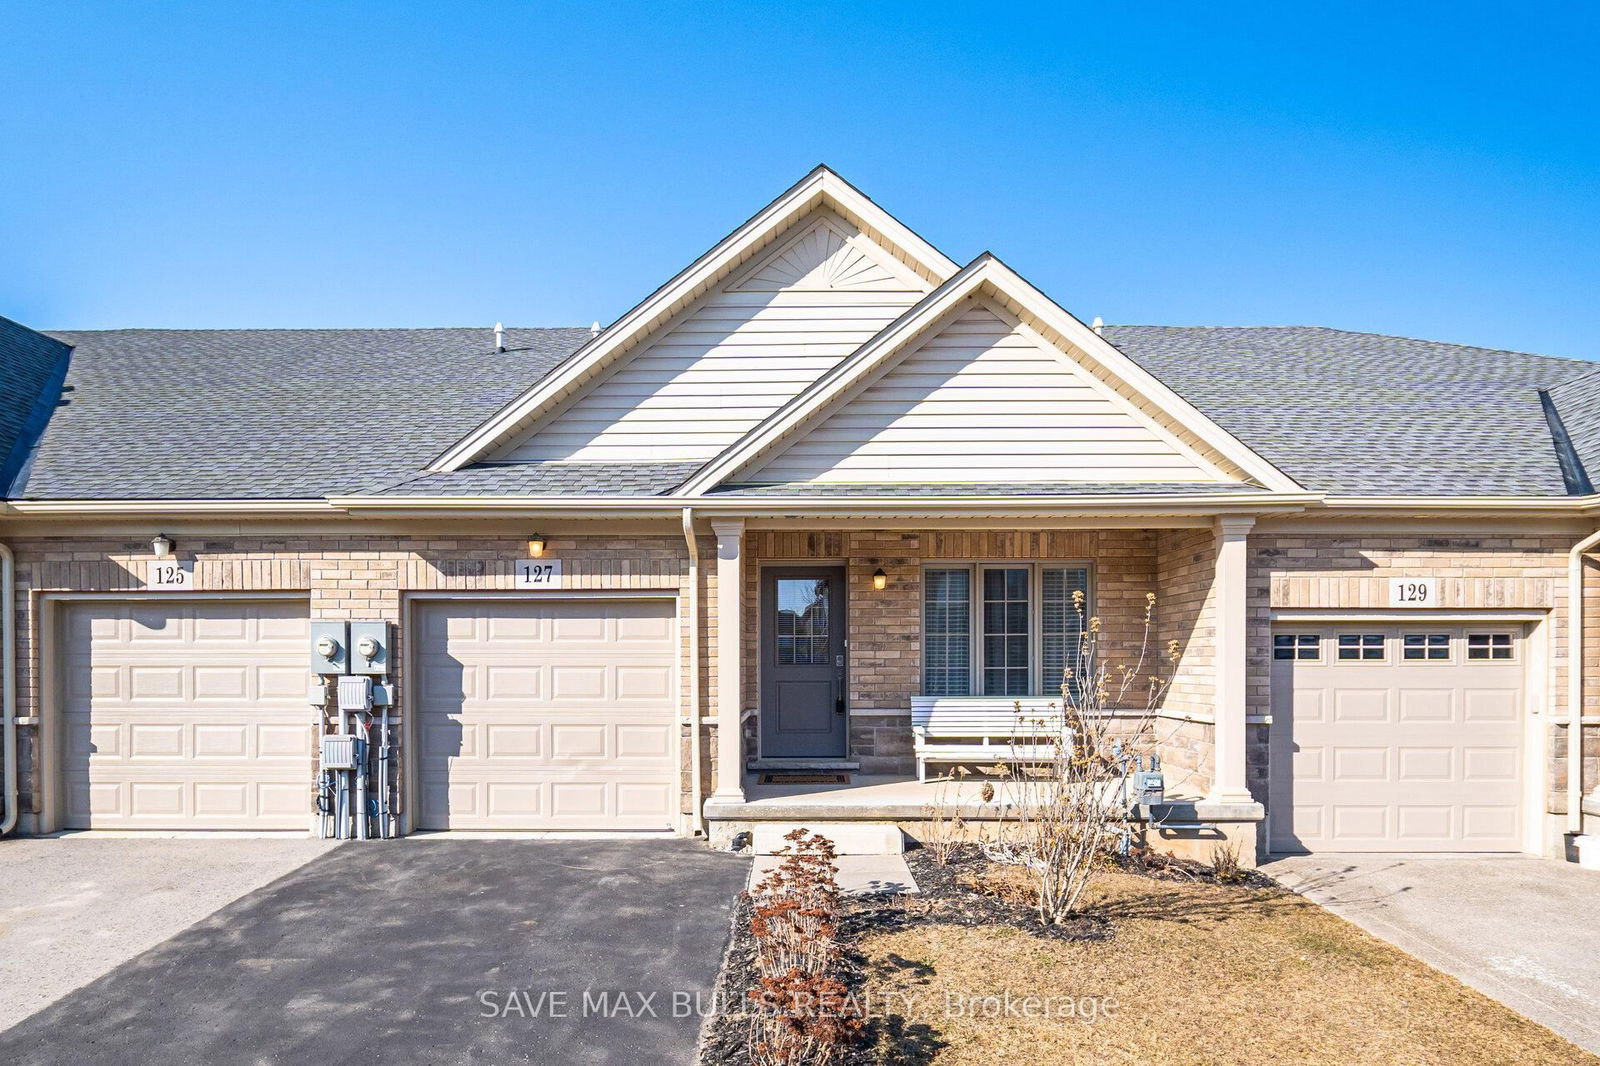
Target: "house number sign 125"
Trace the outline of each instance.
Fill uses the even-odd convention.
[[[176,591],[194,590],[195,584],[194,579],[195,561],[189,560],[166,559],[149,561],[147,573],[147,588],[151,590]]]
[[[1438,606],[1438,600],[1436,580],[1431,578],[1399,578],[1389,580],[1389,606],[1419,608]]]
[[[519,559],[515,561],[514,580],[514,587],[534,589],[557,589],[562,587],[562,570],[561,561],[557,559]]]

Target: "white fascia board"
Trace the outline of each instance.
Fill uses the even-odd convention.
[[[1256,491],[1234,495],[1196,494],[1063,496],[885,497],[733,497],[727,496],[598,498],[594,497],[338,497],[329,503],[352,514],[435,514],[450,512],[483,517],[495,513],[559,513],[587,517],[602,515],[620,518],[677,516],[687,506],[703,517],[714,515],[764,517],[794,515],[888,517],[907,514],[957,518],[978,515],[1069,515],[1089,512],[1097,515],[1222,514],[1226,513],[1281,514],[1298,512],[1321,498],[1315,493],[1267,493]]]
[[[539,414],[649,330],[664,313],[739,262],[746,251],[784,230],[812,207],[819,197],[878,230],[931,276],[942,279],[957,272],[956,264],[827,167],[819,166],[599,334],[552,371],[437,458],[427,469],[436,473],[456,470],[488,454],[503,438]]]
[[[1145,398],[1249,476],[1273,492],[1304,492],[1304,488],[1204,415],[987,251],[894,321],[852,355],[695,474],[676,491],[684,496],[705,492],[752,465],[864,382],[873,372],[965,300],[987,286],[1002,297],[1012,301],[1095,360],[1109,374]]]
[[[1515,512],[1538,511],[1573,512],[1588,514],[1600,512],[1600,495],[1561,497],[1455,496],[1349,496],[1325,495],[1318,509],[1346,511],[1405,513],[1428,512]]]

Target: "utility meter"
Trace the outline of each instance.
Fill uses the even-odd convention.
[[[311,629],[311,672],[323,675],[339,675],[348,672],[348,648],[347,623],[340,621],[313,621]]]
[[[381,621],[354,621],[349,624],[349,635],[353,653],[351,657],[350,672],[354,674],[381,675],[390,673],[389,648],[392,642],[389,623]]]

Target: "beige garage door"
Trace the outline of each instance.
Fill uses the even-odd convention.
[[[307,704],[308,611],[304,602],[272,600],[255,602],[179,601],[95,602],[67,607],[60,643],[63,824],[74,829],[305,829],[309,828],[315,716]]]
[[[1525,648],[1515,629],[1418,624],[1413,626],[1281,626],[1274,632],[1269,813],[1272,851],[1281,852],[1334,851],[1520,851]]]
[[[658,830],[673,827],[676,789],[677,656],[679,645],[674,603],[669,600],[501,600],[423,602],[417,606],[419,828],[500,830],[541,829]]]

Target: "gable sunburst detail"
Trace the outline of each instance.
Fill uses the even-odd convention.
[[[829,291],[900,291],[926,289],[902,269],[898,270],[874,256],[869,243],[829,219],[823,219],[799,236],[790,241],[727,290],[732,292]]]

